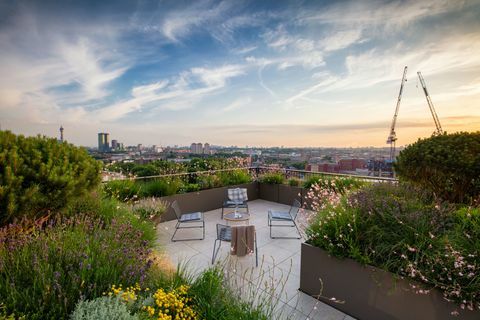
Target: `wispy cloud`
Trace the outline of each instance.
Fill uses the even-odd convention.
[[[179,76],[174,79],[162,81],[146,85],[139,86],[132,88],[132,97],[123,101],[108,106],[101,109],[96,112],[95,117],[101,121],[113,121],[121,118],[132,112],[141,110],[145,108],[152,108],[156,109],[160,108],[173,110],[178,109],[192,108],[201,98],[214,93],[226,86],[228,80],[244,74],[244,67],[237,65],[226,65],[218,68],[210,68],[198,67],[182,72]]]
[[[251,104],[252,100],[250,97],[245,97],[247,98],[240,98],[235,100],[226,106],[221,109],[221,111],[226,112],[228,112],[240,109]]]

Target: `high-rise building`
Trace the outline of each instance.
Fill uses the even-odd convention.
[[[209,143],[206,143],[204,144],[203,153],[208,155],[209,153],[210,155],[210,147]]]
[[[98,133],[98,150],[101,152],[106,152],[110,150],[109,139],[109,133]]]
[[[194,154],[202,154],[203,152],[203,147],[202,143],[192,143],[190,148],[190,152]]]
[[[119,148],[118,140],[114,139],[112,139],[111,146],[112,150],[118,150]]]

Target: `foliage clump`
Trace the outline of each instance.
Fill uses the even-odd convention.
[[[427,294],[432,287],[440,289],[446,299],[457,302],[461,309],[480,309],[480,277],[478,273],[480,266],[480,208],[455,205],[445,202],[437,202],[431,191],[407,184],[379,183],[362,189],[349,195],[341,197],[336,203],[323,205],[313,217],[307,230],[308,242],[313,245],[324,249],[334,256],[344,258],[352,258],[362,263],[376,266],[413,280],[424,283],[424,287],[416,287],[415,292]]]
[[[266,173],[261,176],[260,176],[259,180],[261,183],[272,184],[283,184],[285,180],[285,178],[283,174],[279,172],[268,172],[270,173]]]
[[[150,249],[155,233],[152,225],[141,220],[120,208],[115,210],[115,217],[109,221],[98,218],[104,215],[108,217],[110,213],[97,213],[92,217],[86,215],[54,220],[25,221],[21,224],[12,224],[0,230],[0,299],[9,311],[27,315],[29,319],[54,319],[65,318],[73,309],[79,299],[90,299],[100,296],[114,282],[121,282],[127,284],[142,283],[148,280],[148,272],[153,263]],[[100,210],[111,210],[107,204]]]
[[[21,135],[15,135],[8,131],[0,131],[0,223],[5,223],[21,216],[38,216],[63,207],[76,198],[85,194],[100,182],[100,176],[101,164],[90,157],[85,150],[67,143],[59,142],[55,139],[43,137],[25,137]]]
[[[420,139],[415,143],[401,151],[394,166],[396,172],[400,179],[409,181],[423,188],[426,188],[434,192],[438,198],[455,203],[469,203],[480,200],[480,132],[471,133],[459,132],[459,133],[439,135],[424,139]]]
[[[343,177],[331,177],[319,175],[311,175],[303,184],[304,189],[310,189],[315,185],[320,187],[340,194],[344,194],[351,190],[358,189],[367,184],[367,183],[357,178]]]
[[[74,311],[71,315],[70,320],[102,320],[106,319],[127,320],[137,320],[138,316],[130,314],[130,313],[127,307],[119,298],[115,297],[101,297],[93,300],[87,301],[80,301],[76,306]]]

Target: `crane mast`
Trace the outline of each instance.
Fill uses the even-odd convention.
[[[400,89],[396,106],[394,115],[392,121],[390,131],[390,133],[387,139],[387,144],[390,144],[390,157],[391,161],[393,161],[395,156],[395,143],[397,139],[395,130],[396,122],[399,110],[401,100],[403,91],[404,85],[407,80],[406,79],[406,75],[408,67],[406,66],[405,65],[401,84]]]
[[[443,130],[440,123],[438,116],[434,108],[433,103],[428,93],[424,79],[419,70],[417,73],[425,94],[426,99],[433,118],[436,127],[436,131],[432,134],[436,135],[440,135],[443,134]]]

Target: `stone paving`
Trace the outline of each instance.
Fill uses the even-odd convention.
[[[255,200],[248,203],[251,215],[249,225],[255,225],[257,234],[259,266],[255,268],[255,254],[240,258],[229,254],[230,244],[223,242],[216,261],[223,266],[228,280],[241,296],[256,304],[271,305],[273,319],[286,319],[303,320],[307,319],[354,320],[353,318],[299,291],[300,277],[300,249],[302,240],[292,239],[270,239],[267,215],[269,209],[288,211],[289,206],[263,200]],[[176,221],[163,222],[157,226],[158,237],[160,246],[173,264],[184,264],[190,273],[194,275],[211,266],[211,262],[217,223],[226,224],[226,221],[221,219],[221,209],[204,212],[205,222],[205,239],[201,240],[178,242],[171,242],[170,238],[174,231]],[[176,238],[201,237],[201,229],[182,229],[177,232]],[[274,236],[296,236],[295,228],[284,228],[274,228]]]

